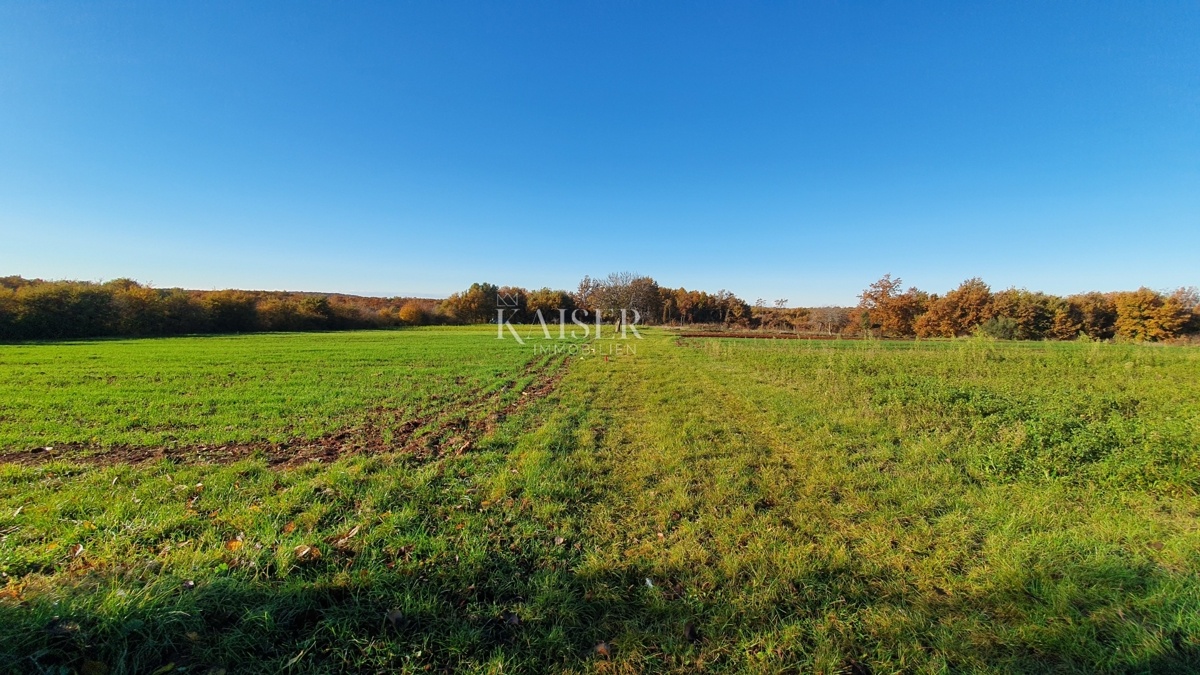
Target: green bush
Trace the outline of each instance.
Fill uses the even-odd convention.
[[[1021,329],[1017,320],[1007,316],[999,316],[989,319],[979,326],[978,332],[983,335],[994,339],[1005,340],[1013,340],[1018,339]]]

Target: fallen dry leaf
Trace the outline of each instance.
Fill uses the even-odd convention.
[[[325,539],[326,542],[331,544],[337,548],[341,548],[352,538],[359,532],[360,527],[357,525],[344,535],[340,536],[336,535]]]
[[[282,532],[285,534],[289,534],[296,530],[296,525],[294,521],[288,523],[283,527]]]
[[[318,560],[321,556],[321,552],[317,547],[303,544],[295,547],[293,551],[294,557],[297,562],[308,562]]]
[[[607,659],[611,656],[611,649],[607,642],[599,642],[595,648],[595,652],[599,655]]]
[[[243,546],[244,542],[237,539],[226,542],[225,547],[228,551],[236,552]]]
[[[81,544],[74,544],[68,549],[69,555],[73,558],[78,558],[84,551],[84,546]]]

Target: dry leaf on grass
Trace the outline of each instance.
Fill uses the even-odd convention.
[[[351,538],[358,534],[360,527],[356,526],[344,535],[336,535],[326,538],[325,541],[331,544],[336,548],[343,548]]]
[[[294,558],[296,562],[308,562],[317,560],[322,556],[320,551],[316,546],[302,544],[295,547],[293,551]]]

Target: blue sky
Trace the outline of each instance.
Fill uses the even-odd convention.
[[[887,271],[929,291],[943,291],[976,274],[998,288],[1014,285],[1060,293],[1200,284],[1200,5],[1193,3],[471,3],[0,3],[0,274],[104,280],[125,275],[160,286],[257,288],[442,296],[476,282],[573,288],[582,276],[627,270],[652,275],[665,285],[731,290],[749,300],[787,298],[790,305],[849,304],[864,286]]]

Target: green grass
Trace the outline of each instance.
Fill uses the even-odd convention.
[[[280,471],[255,458],[231,465],[84,466],[68,462],[0,468],[0,568],[9,583],[0,606],[0,666],[12,672],[152,672],[171,663],[175,672],[645,672],[1191,672],[1200,667],[1200,499],[1200,350],[1088,344],[956,342],[884,343],[688,340],[651,330],[632,356],[575,358],[554,393],[517,409],[463,455],[379,454]],[[497,367],[519,392],[531,351],[475,330],[361,334],[371,349],[414,364],[453,351],[492,358],[443,362],[445,377]],[[127,345],[123,366],[135,377],[165,358],[140,359],[139,343],[170,353],[172,341],[0,347],[1,377],[38,385],[62,370],[21,364],[31,349],[44,364],[71,350]],[[344,368],[343,384],[370,377],[378,362],[367,358],[354,377],[354,340],[324,336],[248,336],[244,353],[278,353],[277,339],[295,339],[288,351],[317,346]],[[329,430],[398,395],[384,386],[344,408],[338,396],[310,408]],[[200,421],[190,442],[211,443],[230,426]],[[103,446],[125,430],[80,422]],[[265,400],[285,381],[279,377],[255,390]],[[255,430],[250,405],[232,426]],[[315,561],[296,556],[303,545],[322,551]],[[594,651],[601,640],[611,646],[609,659]],[[11,431],[21,444],[44,438]]]
[[[63,445],[97,448],[269,442],[312,438],[377,420],[378,409],[386,409],[395,425],[465,407],[471,402],[496,396],[510,403],[528,381],[534,354],[511,340],[496,340],[493,328],[432,328],[400,331],[274,334],[30,344],[0,347],[0,452]]]

